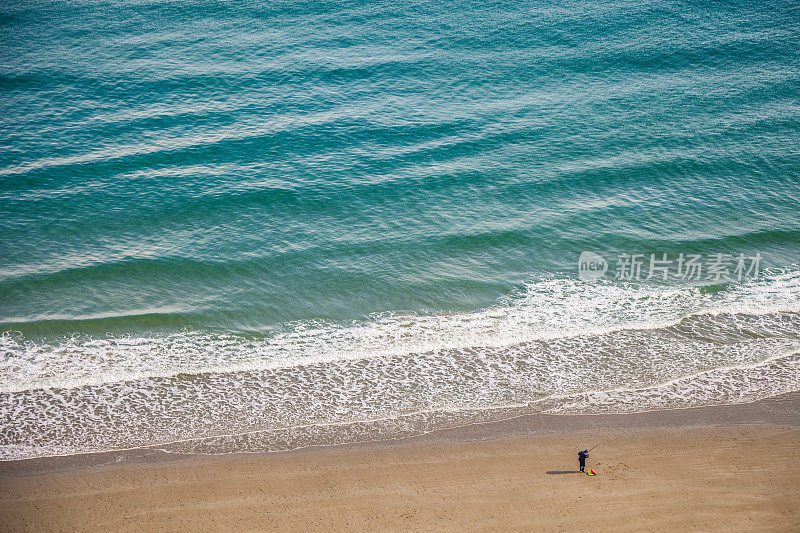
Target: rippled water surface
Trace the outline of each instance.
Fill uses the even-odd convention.
[[[172,443],[187,450],[278,449],[380,436],[400,436],[492,417],[511,407],[562,412],[615,412],[748,401],[800,388],[800,12],[793,2],[562,2],[528,3],[202,2],[14,1],[0,5],[0,414],[0,457],[7,459]],[[728,282],[710,279],[623,281],[610,272],[598,283],[578,280],[577,257],[588,249],[612,260],[623,254],[724,254],[762,257],[759,274]]]

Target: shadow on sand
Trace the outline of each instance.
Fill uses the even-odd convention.
[[[576,470],[572,471],[562,470],[552,470],[546,472],[547,474],[552,475],[568,474],[581,473],[580,471]]]

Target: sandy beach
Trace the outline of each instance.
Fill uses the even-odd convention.
[[[343,448],[317,449],[270,455],[182,456],[152,453],[134,457],[110,454],[80,458],[83,463],[59,459],[4,463],[0,483],[0,529],[6,531],[81,530],[264,530],[287,531],[326,530],[510,530],[621,531],[694,530],[711,531],[796,530],[800,525],[800,433],[797,394],[752,404],[625,415],[522,417],[501,423],[464,428],[404,441]],[[576,450],[597,444],[587,465],[598,472],[597,477],[577,473]]]

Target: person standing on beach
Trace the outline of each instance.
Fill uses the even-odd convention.
[[[578,452],[578,456],[580,468],[580,472],[585,472],[585,465],[586,459],[589,456],[588,449],[585,449],[585,450]]]

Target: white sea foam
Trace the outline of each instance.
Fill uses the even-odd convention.
[[[473,313],[425,316],[386,314],[361,322],[342,325],[319,321],[291,323],[273,337],[251,338],[235,335],[186,331],[158,337],[111,336],[103,338],[63,337],[51,342],[33,342],[11,332],[0,336],[0,393],[50,387],[66,388],[185,374],[251,371],[290,367],[328,361],[349,360],[481,347],[497,348],[530,341],[609,333],[614,331],[656,329],[672,326],[693,315],[704,314],[740,313],[757,315],[778,312],[800,312],[800,271],[775,272],[762,280],[734,286],[717,293],[704,293],[696,287],[664,288],[655,286],[606,283],[587,283],[567,278],[543,278],[530,283],[518,294],[493,307]]]
[[[473,313],[437,316],[383,315],[356,324],[294,323],[269,339],[191,332],[152,338],[72,338],[48,344],[31,342],[11,333],[2,338],[4,352],[0,398],[0,458],[16,458],[180,443],[193,449],[229,449],[233,441],[247,449],[277,450],[313,444],[316,440],[351,442],[370,435],[395,436],[414,434],[444,425],[491,418],[487,410],[524,405],[553,412],[617,412],[749,401],[800,388],[800,272],[773,272],[763,279],[714,291],[686,288],[584,283],[569,279],[547,278],[533,281],[525,290],[491,308]]]

